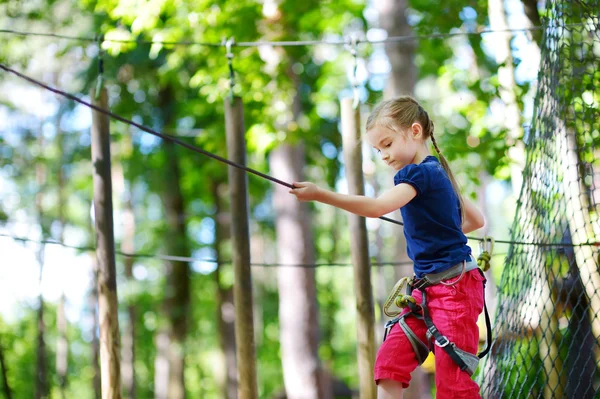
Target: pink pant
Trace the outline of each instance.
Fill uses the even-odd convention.
[[[476,268],[466,273],[459,282],[451,286],[440,284],[426,288],[427,305],[434,324],[441,333],[463,350],[476,354],[478,349],[479,332],[477,324],[478,315],[483,311],[483,277]],[[409,386],[412,371],[418,366],[417,358],[410,343],[399,325],[395,324],[377,353],[374,372],[376,383],[383,379],[391,379],[402,383],[405,388]],[[457,398],[480,398],[479,388],[466,371],[462,371],[442,348],[435,347],[435,363],[436,369],[435,378],[437,390],[436,399]],[[426,342],[426,327],[423,321],[409,315],[405,320],[409,326],[422,341]],[[419,304],[422,300],[422,293],[416,289],[412,294]],[[458,277],[446,282],[456,281]]]

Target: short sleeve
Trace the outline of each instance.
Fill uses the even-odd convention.
[[[418,195],[420,195],[428,189],[429,183],[429,177],[427,168],[423,165],[419,164],[410,164],[401,169],[394,177],[394,184],[397,185],[403,183],[409,184],[414,187]]]

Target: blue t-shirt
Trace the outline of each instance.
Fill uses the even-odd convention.
[[[461,227],[460,203],[448,176],[436,157],[428,156],[419,164],[410,164],[398,171],[394,178],[395,185],[406,183],[414,187],[418,194],[407,204],[400,209],[404,223],[404,233],[406,238],[408,256],[413,260],[415,273],[420,279],[424,274],[441,272],[469,258],[471,251]]]

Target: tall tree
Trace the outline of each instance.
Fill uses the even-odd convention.
[[[96,239],[96,251],[98,266],[98,303],[100,334],[100,345],[102,380],[102,397],[121,399],[120,350],[120,336],[118,314],[118,302],[114,234],[111,167],[110,142],[110,124],[107,116],[97,111],[92,111],[91,142],[92,163],[94,167],[93,181],[94,187],[94,215]],[[101,88],[96,97],[95,90],[90,90],[90,96],[97,107],[108,110],[108,96],[106,88]]]
[[[525,14],[533,27],[538,27],[542,25],[540,15],[538,8],[538,1],[534,0],[521,0],[523,5]],[[531,32],[534,39],[538,44],[541,42],[542,32],[541,30],[536,30]]]
[[[36,387],[36,399],[42,399],[46,398],[50,395],[50,391],[47,360],[46,335],[46,326],[44,318],[44,310],[45,306],[42,291],[42,287],[43,271],[45,259],[45,244],[41,243],[37,252],[37,260],[39,268],[39,288],[37,318],[38,333],[37,340]],[[47,170],[41,159],[36,166],[36,179],[38,190],[35,203],[40,227],[41,225],[43,238],[45,234],[44,211],[44,191],[46,187],[46,178]],[[38,145],[41,152],[45,145],[44,136],[40,130],[38,140]]]
[[[389,99],[401,95],[413,95],[417,77],[417,70],[414,63],[416,42],[412,39],[398,42],[390,42],[385,44],[385,50],[391,65],[390,73],[384,91],[384,97]],[[374,4],[378,10],[380,27],[388,33],[388,36],[412,36],[413,32],[407,20],[408,0],[375,0]]]
[[[7,376],[7,368],[4,356],[4,350],[2,345],[0,342],[0,369],[2,380],[3,392],[7,399],[12,399],[12,392]]]
[[[185,344],[188,324],[190,301],[190,273],[188,263],[180,261],[166,261],[166,279],[164,311],[168,321],[167,337],[168,387],[166,393],[166,399],[182,399],[186,397],[184,372],[185,368]],[[165,184],[163,196],[168,232],[166,235],[165,248],[168,254],[180,254],[186,257],[189,253],[185,222],[185,206],[180,184],[181,174],[177,147],[172,141],[165,141],[162,146],[166,156],[165,167]],[[159,108],[161,113],[163,127],[169,128],[173,126],[175,114],[173,107],[174,102],[173,89],[164,85],[159,96]]]
[[[92,256],[91,262],[92,268],[90,279],[91,281],[90,287],[87,299],[87,303],[89,314],[91,321],[90,325],[91,345],[91,354],[93,374],[92,379],[92,390],[94,399],[99,399],[102,397],[101,386],[100,352],[100,345],[98,333],[99,329],[98,314],[97,308],[98,302],[98,293],[97,289],[98,285],[98,269],[95,256]],[[89,236],[93,236],[93,231],[91,231]]]
[[[237,398],[237,368],[235,342],[233,292],[232,287],[227,287],[222,280],[221,275],[223,264],[221,263],[224,258],[224,246],[228,236],[230,215],[225,208],[223,188],[226,187],[223,181],[217,179],[212,182],[211,191],[215,208],[214,220],[215,226],[215,240],[214,244],[215,252],[215,258],[218,262],[214,274],[215,283],[217,292],[216,300],[217,310],[217,319],[219,335],[219,342],[224,358],[224,368],[223,373],[224,377],[222,389],[222,397],[229,399],[233,399]]]
[[[507,134],[509,149],[509,155],[511,159],[511,179],[513,186],[513,193],[519,193],[522,183],[522,170],[524,169],[525,157],[525,147],[522,139],[523,135],[521,110],[517,102],[514,60],[511,47],[512,33],[497,33],[496,38],[498,44],[495,48],[495,61],[499,66],[497,72],[499,85],[498,89],[500,97],[505,105],[505,123],[508,130]],[[503,0],[488,0],[488,13],[491,30],[505,31],[509,28],[507,20],[505,5]]]
[[[317,352],[318,348],[318,325],[315,278],[315,270],[311,268],[289,267],[278,267],[278,281],[280,301],[279,312],[282,358],[287,398],[324,398],[330,396],[323,389],[321,379],[322,371]],[[287,188],[276,186],[273,199],[276,215],[277,244],[279,264],[312,264],[315,260],[309,213],[307,205],[298,201],[289,194]],[[274,177],[288,182],[303,181],[304,149],[302,145],[282,144],[270,153],[270,167]]]
[[[123,165],[132,151],[132,144],[131,136],[127,135],[118,142],[119,146],[114,145],[112,153],[115,160],[113,164],[113,178],[115,195],[121,200],[122,237],[121,248],[124,253],[131,254],[135,252],[136,221],[133,203],[133,182],[126,179]],[[136,317],[137,311],[134,298],[130,296],[124,299],[127,305],[127,318],[122,339],[122,378],[125,397],[131,399],[136,399],[135,347]],[[126,255],[123,259],[125,277],[130,285],[136,284],[133,274],[134,257]]]
[[[68,345],[67,332],[68,324],[65,311],[66,298],[64,292],[60,296],[57,312],[57,323],[58,337],[56,349],[56,371],[59,382],[59,387],[61,398],[65,399],[66,397],[68,363],[69,346]]]
[[[66,299],[63,286],[59,302],[57,317],[57,324],[58,334],[56,350],[56,371],[59,381],[59,387],[62,399],[66,398],[67,379],[68,375],[69,345],[67,333],[68,329],[68,322],[66,316]],[[64,170],[64,166],[66,159],[65,154],[64,137],[64,133],[61,128],[61,124],[63,113],[62,111],[63,107],[59,107],[59,111],[56,116],[55,128],[59,151],[57,166],[58,192],[58,200],[57,209],[59,226],[58,241],[64,242],[64,232],[66,223],[65,216],[67,204],[66,191],[66,182]]]
[[[321,80],[328,68],[313,59],[312,49],[287,47],[278,49],[264,56],[269,77],[276,89],[269,100],[281,106],[277,109],[270,109],[267,114],[274,132],[281,132],[271,146],[272,150],[269,156],[269,165],[271,172],[280,179],[290,182],[305,179],[308,164],[314,162],[332,185],[336,182],[338,169],[332,162],[324,162],[320,146],[326,142],[340,144],[340,136],[336,129],[337,115],[329,120],[323,120],[313,100],[322,96],[335,103],[337,94],[347,83],[344,77],[331,73],[331,80]],[[280,336],[285,388],[288,397],[329,397],[331,393],[329,378],[325,377],[318,354],[320,329],[316,296],[316,282],[314,269],[281,267],[278,272]],[[356,16],[362,12],[362,5],[350,2],[336,2],[329,4],[316,1],[295,2],[283,1],[263,10],[262,31],[266,40],[296,40],[300,37],[320,38],[334,32],[342,33],[351,24],[356,26],[364,22]],[[301,204],[288,194],[287,189],[277,186],[274,191],[273,198],[278,255],[278,263],[312,264],[316,259],[316,251],[312,234],[313,222],[311,214],[306,204]]]

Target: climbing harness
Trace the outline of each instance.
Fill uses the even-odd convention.
[[[386,315],[394,318],[385,324],[384,341],[392,327],[397,323],[405,334],[414,350],[419,365],[423,363],[432,349],[436,346],[443,349],[458,366],[472,376],[477,368],[480,359],[487,355],[490,349],[492,340],[491,323],[484,295],[484,309],[487,332],[487,341],[486,348],[476,356],[459,348],[437,329],[432,320],[427,304],[426,288],[438,284],[450,286],[459,282],[467,272],[476,269],[480,272],[483,279],[484,290],[486,281],[482,268],[489,269],[489,262],[493,248],[493,240],[487,237],[483,239],[486,245],[490,241],[489,252],[485,246],[477,261],[463,262],[443,272],[428,274],[421,278],[411,277],[404,277],[397,282],[384,304],[383,310]],[[427,328],[427,342],[423,342],[408,325],[405,320],[408,315],[424,321]],[[413,289],[419,289],[422,293],[422,303],[418,305],[412,294]],[[444,282],[457,277],[453,282]],[[403,312],[406,307],[411,310],[407,312]]]

